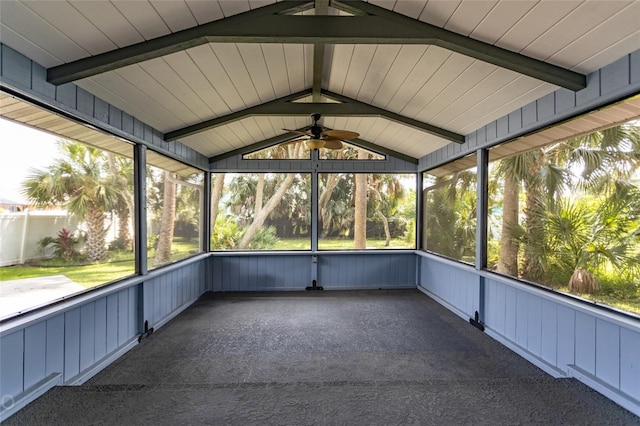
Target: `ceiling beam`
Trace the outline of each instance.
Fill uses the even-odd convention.
[[[262,17],[289,13],[297,13],[314,7],[313,1],[303,0],[288,0],[257,8],[249,11],[149,40],[64,64],[47,69],[47,82],[59,85],[156,58],[211,42],[241,42],[253,39],[257,42],[270,42],[264,40],[265,30],[262,26],[253,37],[252,27],[260,23]]]
[[[301,136],[298,134],[289,132],[285,134],[276,136],[262,141],[257,142],[247,146],[235,149],[231,151],[215,156],[209,158],[209,164],[238,155],[243,155],[249,153],[285,142]],[[396,151],[391,149],[386,148],[358,138],[347,142],[350,144],[374,151],[385,155],[389,155],[396,158],[404,160],[413,164],[418,164],[418,159]]]
[[[284,1],[136,44],[48,69],[47,80],[54,84],[62,84],[176,52],[206,43],[283,43],[306,44],[415,44],[434,45],[575,91],[586,88],[586,76],[582,74],[440,28],[362,1],[346,1],[330,3],[334,7],[360,11],[367,14],[358,16],[286,15],[289,10],[307,7],[309,3],[304,1]]]
[[[413,157],[399,152],[376,144],[371,142],[366,141],[359,138],[354,139],[347,142],[350,144],[376,152],[387,155],[409,162],[413,164],[418,164],[419,160]]]
[[[320,102],[321,98],[322,79],[324,67],[325,47],[325,43],[315,43],[314,46],[313,69],[312,98],[313,102]],[[315,0],[315,15],[327,15],[329,7],[329,0]]]
[[[280,135],[261,141],[251,144],[247,146],[235,149],[216,156],[210,157],[209,162],[210,164],[220,160],[232,157],[236,155],[240,155],[266,148],[270,146],[279,144],[295,138],[300,137],[300,134],[289,132],[284,134]]]
[[[327,104],[330,105],[352,105],[356,108],[360,108],[367,114],[358,114],[362,116],[379,116],[394,122],[405,125],[454,142],[461,144],[465,142],[465,136],[439,127],[392,112],[372,105],[366,104],[348,97],[333,92],[322,90],[324,96],[342,102],[338,104]]]
[[[318,113],[328,116],[344,116],[381,117],[393,121],[456,143],[464,143],[466,139],[463,135],[407,117],[328,91],[321,90],[321,94],[338,102],[340,103],[313,102],[292,102],[310,94],[310,90],[305,90],[294,94],[223,116],[212,119],[166,133],[163,138],[167,142],[173,141],[252,116],[297,116]]]
[[[220,126],[234,122],[250,116],[281,115],[304,115],[308,112],[292,113],[294,109],[286,107],[293,101],[311,94],[311,90],[305,90],[242,110],[219,117],[218,117],[166,133],[164,135],[164,141],[169,142],[173,141],[202,132]],[[286,110],[290,113],[284,114],[275,111]],[[297,105],[306,105],[303,103],[293,103],[294,107]]]

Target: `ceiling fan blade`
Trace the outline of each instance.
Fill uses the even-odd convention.
[[[343,130],[327,130],[322,132],[323,135],[335,138],[341,140],[351,140],[356,138],[359,137],[359,133]]]
[[[329,139],[325,139],[325,143],[324,148],[329,149],[341,149],[343,146],[342,142],[339,140]]]
[[[308,135],[308,133],[304,131],[295,130],[285,129],[281,129],[292,133],[303,135]]]

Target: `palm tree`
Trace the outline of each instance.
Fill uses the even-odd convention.
[[[106,213],[113,210],[122,199],[122,189],[110,176],[106,159],[103,151],[74,142],[59,140],[58,144],[62,157],[57,160],[45,170],[35,170],[23,183],[24,193],[33,203],[39,206],[62,206],[82,221],[86,221],[87,229],[87,239],[86,244],[87,258],[92,261],[103,260],[107,255],[105,244],[106,231],[105,220]]]
[[[557,210],[557,199],[561,198],[570,186],[582,190],[586,194],[608,195],[640,168],[640,133],[637,127],[632,125],[622,125],[527,152],[501,161],[498,167],[498,175],[504,177],[504,213],[500,253],[506,257],[499,262],[499,271],[513,275],[517,267],[517,258],[514,254],[518,241],[522,250],[521,274],[523,278],[542,283],[550,267],[548,263],[553,253],[549,245],[549,214]],[[525,188],[524,227],[518,224],[517,210],[512,207],[518,205],[521,185]],[[584,262],[574,262],[573,271],[577,279],[585,279]]]
[[[153,262],[153,266],[156,267],[170,262],[171,248],[174,232],[176,209],[176,191],[175,174],[168,171],[164,171],[164,176],[163,204],[156,251]]]
[[[362,249],[366,248],[366,233],[367,211],[367,174],[359,173],[355,175],[355,185],[354,204],[355,208],[354,223],[354,249]],[[358,149],[358,160],[365,160],[369,158],[369,153],[363,149]]]
[[[107,152],[106,154],[109,170],[115,185],[121,189],[121,196],[114,209],[118,219],[118,236],[117,240],[120,246],[125,249],[132,248],[133,239],[131,233],[132,226],[131,221],[134,209],[133,190],[133,162],[131,159],[114,155],[113,153]]]

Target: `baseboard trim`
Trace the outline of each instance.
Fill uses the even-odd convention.
[[[138,339],[137,336],[115,351],[104,357],[97,363],[73,377],[64,384],[71,386],[77,386],[81,385],[104,369],[138,344]]]
[[[550,375],[555,378],[566,378],[567,376],[565,372],[559,368],[547,362],[543,359],[513,342],[485,325],[485,333],[492,338],[527,360]]]
[[[568,372],[569,376],[574,378],[585,384],[634,414],[640,417],[640,401],[637,400],[624,393],[584,370],[574,365],[568,365]]]
[[[464,320],[468,322],[470,315],[464,312],[458,308],[436,294],[418,284],[417,289],[444,307]]]
[[[55,386],[62,384],[62,373],[52,373],[44,379],[15,397],[5,397],[0,405],[0,422],[3,422],[17,412]]]

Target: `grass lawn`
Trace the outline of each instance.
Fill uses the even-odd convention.
[[[134,266],[133,253],[121,252],[110,252],[110,261],[103,263],[64,266],[59,260],[52,259],[42,261],[37,264],[17,265],[5,267],[0,267],[0,281],[49,276],[56,275],[64,275],[86,288],[90,288],[134,274]],[[196,254],[198,250],[198,243],[176,239],[172,244],[171,262]],[[150,265],[154,255],[154,250],[149,250],[148,255]]]

